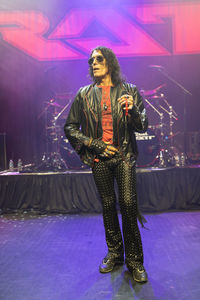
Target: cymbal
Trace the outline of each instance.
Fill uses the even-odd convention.
[[[163,84],[161,85],[156,88],[155,87],[156,92],[165,86],[167,85],[165,84]]]
[[[154,95],[149,97],[150,101],[152,99],[160,99],[164,97],[164,94],[159,94],[161,95]]]
[[[156,94],[162,87],[166,86],[166,84],[163,84],[154,89],[150,90],[145,90],[147,91],[143,90],[140,90],[140,91],[144,96],[148,96]]]
[[[63,108],[63,106],[56,102],[53,102],[51,99],[50,102],[45,101],[45,103],[52,106],[57,107]]]

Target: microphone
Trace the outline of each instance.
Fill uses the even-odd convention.
[[[126,108],[125,112],[125,116],[128,116],[128,101],[126,101],[125,108]]]
[[[128,125],[127,127],[128,121],[128,101],[126,101],[125,106],[126,109],[125,110],[123,109],[122,108],[123,112],[124,119],[125,125],[125,132],[124,141],[126,145],[128,141],[127,134],[127,129]],[[125,91],[123,91],[122,94],[122,96],[129,94]]]
[[[125,108],[125,116],[128,116],[128,101],[126,101],[125,106],[126,110]],[[122,94],[122,96],[129,94],[125,91],[123,91]],[[123,111],[124,113],[124,108]]]
[[[150,65],[147,67],[158,69],[164,69],[164,67],[160,65]]]

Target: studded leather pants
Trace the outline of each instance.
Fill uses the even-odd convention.
[[[143,253],[141,237],[137,222],[137,206],[136,183],[136,167],[131,165],[119,158],[118,159],[112,158],[110,159],[105,159],[95,163],[93,170],[93,174],[96,185],[102,201],[103,211],[103,218],[105,230],[106,240],[109,252],[113,253],[113,255],[118,256],[123,255],[125,249],[126,263],[128,267],[136,267],[141,264],[143,264]],[[122,221],[123,239],[121,232],[118,217],[116,206],[116,197],[114,187],[114,179],[116,179],[118,189],[120,210],[122,217]]]

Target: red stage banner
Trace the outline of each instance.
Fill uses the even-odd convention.
[[[87,8],[74,8],[67,12],[65,16],[50,33],[47,37],[46,35],[50,28],[51,22],[43,12],[33,11],[0,11],[0,32],[4,41],[9,44],[19,49],[28,55],[40,61],[71,60],[85,58],[92,48],[96,47],[97,44],[109,47],[120,57],[149,56],[164,56],[188,54],[196,54],[200,53],[200,41],[198,37],[198,32],[200,28],[200,3],[190,3],[178,3],[156,4],[133,6],[121,6],[122,10],[107,8]],[[165,47],[148,32],[148,26],[162,26],[166,20],[170,20],[171,24],[171,32],[168,36],[172,37],[172,49],[170,50]],[[114,37],[114,41],[109,35],[98,37],[92,37],[85,35],[86,30],[92,26],[93,22],[98,22]]]

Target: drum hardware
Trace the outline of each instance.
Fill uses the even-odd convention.
[[[63,108],[64,107],[56,102],[54,102],[54,99],[51,99],[50,102],[43,102],[46,103],[50,106],[59,107],[59,108]]]
[[[170,118],[175,118],[173,119],[178,120],[178,118],[173,115],[172,106],[170,106],[170,111],[169,111],[166,109],[161,105],[159,105],[160,108],[164,110],[168,115],[169,113]]]
[[[169,107],[170,111],[172,111],[176,117],[178,116],[174,109],[173,108],[168,102],[165,97],[164,99],[163,99],[167,106]],[[163,96],[165,95],[163,94],[162,94]]]
[[[161,96],[165,94],[159,94],[161,95],[154,95],[147,98],[150,100],[159,99],[159,100],[163,98],[163,96]]]
[[[159,139],[154,130],[150,128],[148,128],[147,132],[143,133],[141,133],[135,132],[137,143],[138,150],[137,167],[146,167],[153,166],[158,159],[158,157],[160,149],[160,144]]]
[[[42,162],[37,168],[38,171],[64,171],[69,168],[61,156],[59,149],[60,149],[59,144],[60,146],[60,126],[56,125],[56,121],[54,120],[52,120],[52,126],[48,126],[46,127],[46,131],[50,131],[48,135],[49,136],[51,137],[51,151],[49,154],[48,152],[43,154],[42,161]]]
[[[46,152],[43,154],[42,161],[37,167],[37,171],[63,171],[67,169],[68,169],[68,167],[66,163],[62,157],[61,156],[60,152],[61,130],[61,126],[57,124],[57,121],[60,116],[69,105],[71,103],[66,103],[68,104],[64,107],[59,104],[53,99],[52,98],[49,102],[45,101],[46,106],[42,112],[39,116],[40,119],[41,115],[45,113],[45,121],[46,143]],[[54,112],[50,112],[50,124],[48,124],[49,122],[47,115],[48,110],[50,107],[54,108]],[[57,110],[58,108],[62,108],[61,112],[58,113]],[[49,136],[50,138],[50,146],[49,143]],[[49,152],[49,145],[51,149]]]
[[[58,140],[58,137],[54,138],[54,142],[57,142],[57,147],[56,152],[59,153],[60,158],[66,165],[68,169],[73,167],[73,163],[72,162],[75,155],[75,159],[78,161],[78,165],[80,165],[81,164],[80,159],[76,156],[78,156],[74,150],[72,148],[67,139],[65,139],[63,140],[68,142],[65,143],[65,147],[62,148],[62,143],[63,137],[61,133]],[[54,126],[56,126],[56,123],[59,118],[61,118],[61,117],[68,107],[70,106],[72,99],[70,99],[70,100],[54,118]],[[69,159],[68,161],[66,157],[65,161],[63,158],[61,158],[67,156],[63,154],[66,154],[66,152],[69,157]],[[73,153],[73,158],[72,156]],[[67,165],[66,163],[67,160]],[[60,127],[59,125],[58,127]],[[75,167],[76,169],[76,166]]]
[[[64,159],[61,159],[66,162],[68,170],[69,169],[85,169],[90,168],[81,162],[79,157],[78,155],[72,147],[69,142],[68,139],[63,137],[62,135],[63,134],[59,135],[59,141],[57,145],[59,146],[59,149],[57,149],[57,152],[60,154],[61,158],[63,157]],[[69,107],[72,101],[72,97],[69,101],[57,115],[57,116],[54,117],[54,122],[56,123],[57,120],[62,117]]]
[[[64,171],[67,169],[80,169],[88,167],[83,165],[75,151],[71,146],[68,139],[64,138],[62,134],[63,134],[63,125],[62,127],[56,122],[63,117],[70,105],[72,101],[72,97],[65,106],[61,106],[57,103],[52,101],[50,102],[52,103],[46,102],[47,106],[44,111],[46,115],[49,107],[53,107],[55,111],[50,113],[50,120],[51,121],[47,122],[47,116],[46,119],[46,124],[45,128],[46,132],[46,147],[47,151],[43,155],[41,164],[37,168],[38,171]],[[51,151],[48,151],[49,147],[47,138],[51,137],[50,138],[50,145]],[[57,110],[60,106],[62,108],[60,112],[57,112]],[[48,126],[47,123],[51,123]]]
[[[169,115],[169,131],[164,140],[164,148],[166,164],[168,167],[168,165],[173,166],[179,166],[178,164],[178,160],[177,158],[179,155],[178,151],[174,145],[174,136],[176,135],[173,131],[174,120],[178,121],[178,116],[174,109],[173,108],[168,102],[164,97],[164,101],[168,107],[168,109],[165,108],[161,105],[158,106]]]
[[[143,90],[140,90],[140,92],[142,95],[148,97],[146,96],[150,96],[156,94],[159,90],[165,86],[167,85],[165,84],[163,84],[154,89],[150,90],[145,90],[147,91]]]
[[[163,113],[160,112],[150,101],[145,98],[146,99],[144,99],[147,104],[148,102],[148,104],[159,116],[160,120],[159,124],[161,125],[159,125],[161,129],[163,126],[163,121],[162,123],[163,119]]]
[[[173,117],[176,121],[177,120],[179,119],[173,115],[172,106],[169,107],[170,111],[169,111],[166,109],[161,105],[158,106],[165,111],[169,116],[169,136],[172,137],[173,135],[173,126],[174,122],[173,121]],[[173,146],[173,140],[171,137],[170,141],[171,139],[171,146]]]
[[[69,106],[71,103],[72,99],[70,99],[70,100],[62,109],[57,115],[57,116],[54,117],[54,121],[55,121],[59,120],[57,119],[61,117],[61,116],[64,112]]]
[[[164,124],[163,122],[164,114],[159,111],[151,102],[146,99],[145,100],[154,111],[158,114],[160,119],[158,128],[160,129],[160,137],[161,135],[160,142],[160,149],[159,153],[156,158],[157,158],[158,163],[159,167],[163,167],[165,166],[164,159],[164,143],[163,139],[164,135]]]
[[[68,139],[66,137],[62,136],[61,135],[60,150],[61,155],[67,164],[68,168],[71,169],[75,169],[79,170],[82,169],[86,169],[90,168],[90,167],[82,163],[78,155],[75,150],[74,150],[70,144]]]
[[[173,128],[174,120],[178,120],[178,116],[174,109],[173,108],[168,102],[165,97],[163,93],[159,95],[155,95],[151,96],[147,99],[145,97],[145,101],[151,109],[152,108],[159,116],[160,120],[158,125],[150,126],[153,130],[159,129],[160,131],[160,138],[159,142],[160,148],[159,153],[156,158],[158,159],[154,161],[157,162],[158,167],[166,167],[170,165],[176,165],[175,155],[176,156],[177,156],[174,150],[174,143],[173,138],[175,134],[174,135]],[[164,128],[166,124],[163,122],[164,118],[164,113],[168,114],[169,118],[168,128],[167,132],[164,132]],[[156,100],[162,100],[167,105],[167,109],[162,105],[158,103],[156,108],[150,101]],[[163,113],[159,110],[162,109]]]
[[[152,65],[148,67],[153,67],[163,74],[162,75],[166,76],[165,77],[179,88],[183,93],[183,122],[184,142],[184,153],[183,153],[186,159],[187,159],[186,139],[186,132],[187,134],[186,127],[186,112],[187,114],[186,107],[186,96],[192,96],[192,93],[188,90],[181,84],[177,81],[170,75],[167,72],[164,67],[160,66],[152,66]]]

